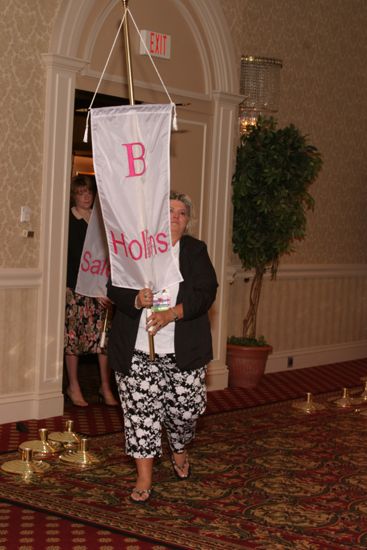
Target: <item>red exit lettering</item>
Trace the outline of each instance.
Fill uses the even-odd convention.
[[[140,44],[140,54],[145,55],[149,54],[152,56],[168,59],[171,57],[171,36],[165,33],[161,33],[156,31],[146,30],[142,30],[141,33],[142,40]]]
[[[157,54],[155,55],[165,56],[166,54],[166,45],[167,37],[166,33],[165,35],[151,31],[150,33],[150,37],[149,50],[151,54]]]

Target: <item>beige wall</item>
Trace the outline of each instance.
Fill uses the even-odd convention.
[[[321,151],[324,161],[322,174],[311,189],[316,201],[315,213],[309,215],[308,237],[298,248],[298,253],[285,258],[284,263],[345,264],[367,263],[367,250],[365,239],[367,232],[367,187],[366,183],[367,165],[367,143],[365,136],[367,121],[367,73],[366,69],[367,43],[366,27],[367,19],[367,3],[363,0],[232,0],[223,0],[223,8],[232,30],[238,56],[245,54],[273,57],[282,59],[280,104],[278,116],[280,124],[295,123]]]
[[[280,104],[278,118],[280,124],[295,123],[322,152],[324,163],[321,174],[310,190],[316,200],[315,211],[308,216],[307,238],[297,245],[295,253],[282,259],[277,282],[265,281],[258,319],[258,333],[263,334],[274,347],[274,353],[269,362],[268,371],[286,368],[288,354],[294,356],[296,367],[367,355],[367,321],[366,317],[367,295],[367,249],[366,245],[367,223],[366,209],[367,205],[367,143],[364,135],[366,130],[367,76],[365,65],[367,50],[367,3],[363,0],[310,0],[306,2],[290,0],[224,0],[223,7],[233,35],[238,57],[241,53],[282,59]],[[243,274],[239,274],[230,289],[228,333],[240,334],[250,284],[243,283]],[[239,267],[232,257],[232,271]]]
[[[232,171],[233,132],[236,85],[235,77],[224,85],[227,65],[239,66],[240,53],[278,57],[283,60],[279,123],[295,122],[323,154],[324,168],[312,191],[316,200],[315,212],[309,216],[308,238],[297,247],[297,253],[283,259],[278,283],[266,282],[258,327],[275,346],[269,369],[283,369],[289,353],[298,358],[297,367],[335,359],[367,355],[366,341],[367,279],[365,236],[367,232],[366,201],[366,71],[364,67],[367,50],[365,27],[367,3],[363,0],[212,0],[212,16],[202,17],[209,2],[198,0],[129,0],[140,27],[171,32],[175,38],[172,62],[157,60],[157,66],[176,101],[191,102],[189,107],[179,110],[182,132],[172,138],[174,185],[192,193],[200,216],[196,232],[207,240],[222,284],[214,321],[216,365],[223,370],[223,337],[239,330],[247,288],[238,275],[233,285],[227,284],[237,267],[235,259],[226,269],[222,240],[230,246],[228,174]],[[87,4],[92,7],[81,35],[73,34],[73,25],[62,31],[60,14],[74,4],[68,0],[25,0],[21,3],[2,0],[0,25],[1,71],[0,115],[2,132],[1,161],[0,309],[0,423],[16,413],[20,395],[34,417],[42,415],[51,401],[61,407],[62,315],[62,292],[66,239],[66,208],[70,162],[56,153],[71,138],[71,126],[56,120],[64,133],[45,134],[54,119],[72,117],[73,87],[93,90],[108,49],[109,26],[116,24],[116,7],[103,19],[101,7],[112,4],[106,0],[78,0],[78,7]],[[134,77],[137,83],[137,98],[147,101],[165,101],[161,87],[147,60],[134,54]],[[119,95],[127,89],[118,53],[114,54],[101,92]],[[67,34],[71,41],[57,60],[58,74],[51,78],[52,68],[46,70],[41,54],[61,52],[62,37]],[[23,226],[35,230],[34,239],[22,239],[19,218],[21,205],[28,205],[32,211],[31,223]],[[229,25],[223,36],[225,54],[213,38],[218,29],[226,29],[224,17]],[[57,100],[61,109],[49,109]],[[62,84],[65,93],[55,97]],[[54,58],[48,60],[47,68],[56,63]]]
[[[1,89],[0,99],[1,127],[1,152],[0,156],[1,176],[0,229],[0,264],[1,268],[26,267],[37,267],[39,262],[39,248],[42,169],[45,73],[40,54],[48,50],[48,44],[53,22],[61,0],[27,0],[20,2],[1,0],[0,34],[0,67]],[[28,205],[32,211],[32,227],[35,231],[35,238],[26,240],[20,237],[22,227],[19,221],[21,205]],[[25,228],[31,227],[24,223]]]

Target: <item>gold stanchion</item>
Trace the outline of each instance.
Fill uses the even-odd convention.
[[[313,397],[311,393],[307,393],[306,396],[306,401],[299,402],[299,401],[293,403],[292,406],[297,409],[308,414],[315,412],[319,410],[324,410],[325,406],[319,403],[317,403],[313,401]]]
[[[25,448],[21,450],[21,459],[14,460],[5,462],[1,465],[1,469],[5,472],[8,473],[21,475],[25,482],[30,482],[35,477],[42,474],[50,468],[50,465],[44,462],[40,461],[33,461],[33,452],[31,448]]]
[[[40,439],[23,442],[19,447],[20,451],[28,449],[31,449],[34,457],[40,459],[47,458],[56,454],[61,450],[62,444],[58,442],[54,441],[52,442],[48,441],[48,430],[45,428],[40,428],[39,431]]]
[[[87,450],[88,444],[87,438],[82,438],[80,441],[78,450],[70,452],[65,453],[60,456],[60,460],[67,463],[83,467],[94,465],[99,463],[100,459],[93,453]]]
[[[352,404],[355,405],[365,405],[367,402],[367,381],[365,381],[364,386],[364,388],[361,394],[353,395],[351,399],[352,399]],[[362,409],[358,409],[355,410],[355,412],[361,412],[361,410],[366,408],[362,406]],[[367,412],[367,410],[364,410],[361,414],[365,416]]]
[[[352,397],[350,397],[348,388],[343,388],[343,390],[342,397],[334,401],[334,402],[338,407],[342,407],[343,408],[352,406],[355,402]]]
[[[364,389],[360,396],[359,397],[360,400],[361,398],[361,402],[367,401],[367,381],[365,381],[364,388]]]
[[[73,431],[74,421],[72,420],[67,420],[65,423],[65,432],[51,432],[49,435],[49,440],[53,442],[58,442],[62,444],[64,448],[70,451],[74,450],[80,441],[80,436]]]

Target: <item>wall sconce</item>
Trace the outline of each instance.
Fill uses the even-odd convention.
[[[240,94],[246,97],[240,104],[239,112],[240,134],[242,135],[246,133],[248,126],[256,124],[257,119],[259,115],[271,115],[278,111],[280,80],[280,70],[282,67],[282,61],[278,59],[242,55],[241,58]]]

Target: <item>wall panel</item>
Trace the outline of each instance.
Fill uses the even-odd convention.
[[[0,395],[22,392],[30,392],[34,390],[34,373],[36,356],[37,318],[37,288],[0,288],[0,366]]]

